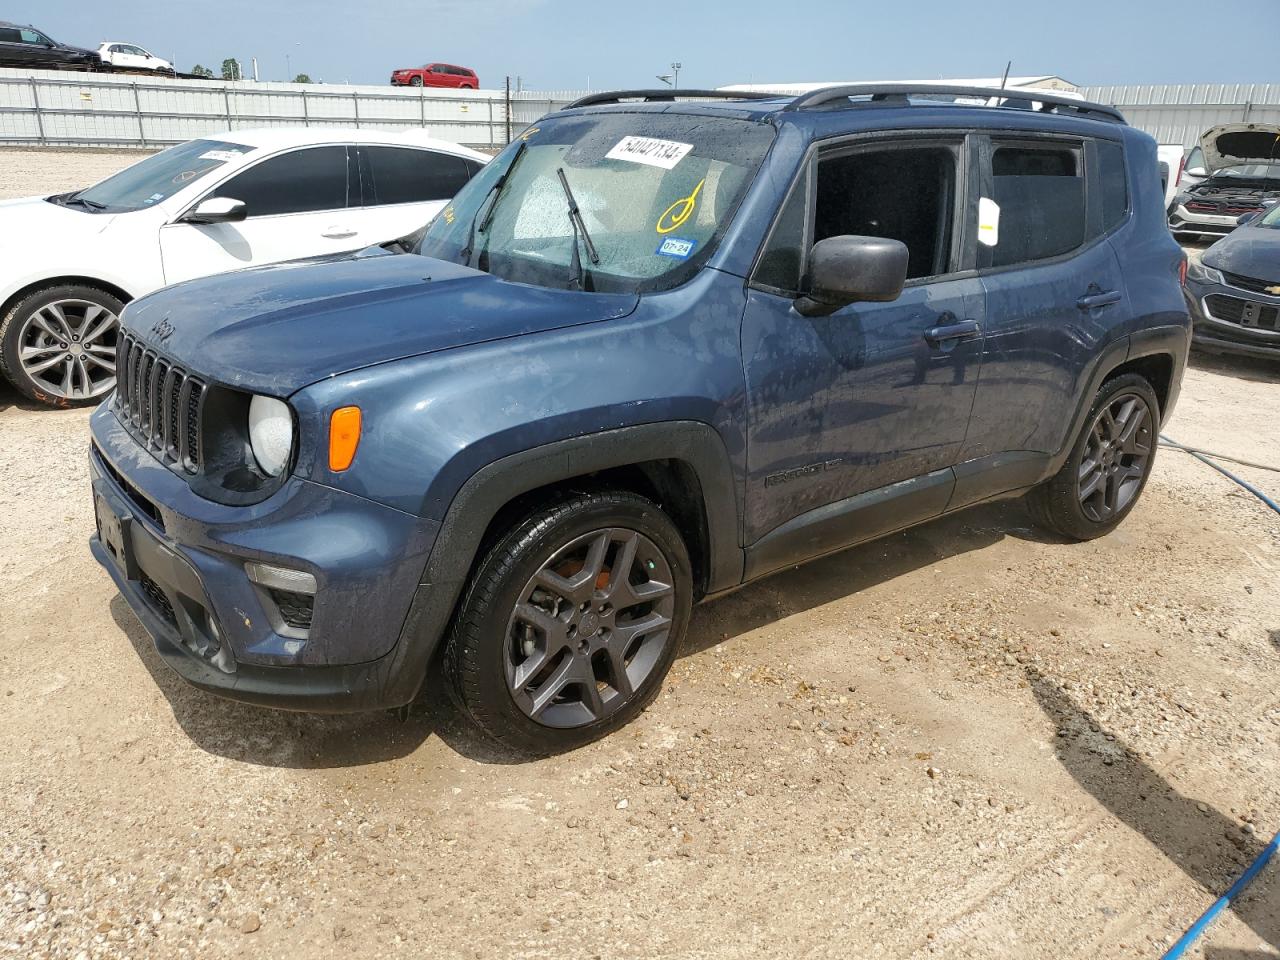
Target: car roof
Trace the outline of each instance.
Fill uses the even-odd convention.
[[[645,102],[603,102],[568,108],[554,115],[569,113],[580,116],[583,112],[670,113],[724,117],[798,127],[813,137],[833,136],[845,131],[934,127],[987,129],[1010,128],[1051,132],[1080,131],[1082,123],[1095,132],[1108,128],[1115,137],[1125,122],[1113,108],[1081,101],[1067,101],[1047,89],[1038,97],[1040,91],[921,88],[919,96],[903,90],[907,84],[887,84],[880,88],[895,99],[850,100],[836,92],[860,90],[850,96],[870,95],[870,87],[844,87],[815,91],[802,96],[755,94],[753,99],[735,99],[734,91],[709,91],[698,99]],[[1061,101],[1059,113],[1005,105],[989,106],[976,99],[979,95],[1002,98],[1013,103]],[[928,94],[967,97],[971,102],[927,99]]]
[[[363,127],[326,126],[308,127],[285,126],[235,129],[210,133],[194,139],[219,140],[263,150],[277,150],[314,144],[359,143],[412,146],[438,150],[487,162],[491,158],[485,154],[452,142],[437,139],[418,129],[398,130],[389,131]]]

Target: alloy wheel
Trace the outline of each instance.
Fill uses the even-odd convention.
[[[1153,448],[1153,414],[1145,399],[1134,393],[1126,392],[1113,397],[1098,414],[1091,426],[1078,474],[1077,493],[1083,513],[1093,522],[1106,523],[1126,509],[1141,489]]]
[[[629,702],[662,660],[676,606],[671,566],[655,543],[643,534],[626,528],[609,528],[582,535],[557,550],[526,583],[510,617],[507,630],[505,664],[508,689],[522,712],[539,724],[559,728],[579,727],[606,718]]]
[[[89,300],[79,299],[61,299],[37,308],[26,320],[18,336],[18,355],[22,370],[41,390],[55,397],[71,400],[86,400],[108,393],[116,383],[116,346],[119,324],[117,315],[108,308]]]

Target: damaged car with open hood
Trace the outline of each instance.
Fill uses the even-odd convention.
[[[1280,125],[1238,122],[1215,126],[1204,133],[1199,141],[1205,168],[1188,168],[1187,172],[1201,178],[1177,192],[1169,208],[1169,228],[1179,238],[1201,235],[1222,236],[1234,231],[1240,218],[1257,214],[1271,201],[1280,200]]]

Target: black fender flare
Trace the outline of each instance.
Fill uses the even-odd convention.
[[[1147,328],[1113,341],[1102,350],[1095,360],[1082,393],[1063,447],[1052,459],[1044,477],[1054,475],[1067,460],[1083,428],[1094,399],[1104,383],[1115,371],[1129,361],[1144,357],[1162,355],[1169,356],[1173,363],[1173,373],[1165,406],[1160,412],[1163,420],[1172,408],[1177,397],[1190,346],[1190,331],[1188,326],[1179,324]]]
[[[514,498],[552,484],[607,469],[630,466],[656,460],[677,460],[688,464],[697,475],[706,522],[708,594],[739,586],[743,578],[744,554],[740,541],[740,491],[722,438],[712,426],[698,421],[672,421],[629,426],[561,440],[505,456],[476,471],[455,494],[442,522],[392,658],[396,660],[397,690],[407,690],[410,681],[420,686],[448,625],[489,525],[500,510]]]

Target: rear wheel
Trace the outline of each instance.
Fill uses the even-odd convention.
[[[1113,531],[1135,506],[1153,467],[1159,424],[1158,400],[1149,382],[1137,374],[1125,374],[1106,381],[1093,402],[1085,428],[1060,471],[1026,496],[1029,508],[1039,525],[1074,540],[1089,540]]]
[[[0,320],[0,371],[26,397],[53,406],[75,406],[95,403],[115,386],[116,345],[123,304],[118,298],[95,287],[68,284],[36,290],[15,303]]]
[[[528,516],[490,549],[469,584],[445,650],[445,669],[453,694],[469,718],[488,735],[522,752],[544,755],[574,748],[603,736],[631,721],[658,693],[688,623],[692,585],[687,549],[670,519],[653,503],[627,491],[578,495]]]

